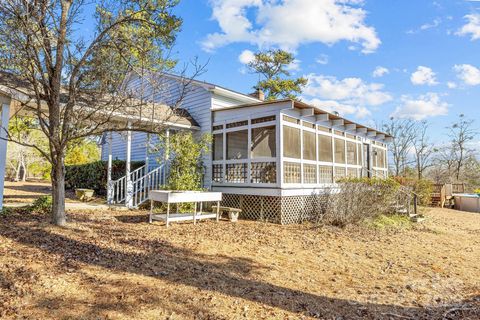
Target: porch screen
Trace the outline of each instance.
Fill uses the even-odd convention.
[[[307,160],[316,160],[316,149],[315,132],[303,131],[303,158]]]
[[[357,149],[356,145],[357,145],[355,142],[347,141],[347,163],[353,165],[355,165],[357,162]]]
[[[227,160],[240,159],[246,159],[248,155],[248,130],[240,130],[242,131],[227,132]]]
[[[300,131],[300,129],[295,128],[287,126],[283,126],[283,156],[286,157],[300,159],[301,155]]]
[[[319,161],[326,162],[331,162],[333,161],[332,148],[332,139],[330,136],[322,135],[318,135],[318,141],[319,157]]]
[[[257,158],[268,157],[272,158],[276,157],[276,141],[275,126],[269,126],[267,127],[256,128],[252,129],[252,135],[251,158]]]
[[[213,137],[213,160],[223,160],[223,134],[214,134]]]
[[[345,140],[341,139],[335,138],[335,162],[336,163],[344,164],[345,162]]]
[[[385,152],[384,150],[379,148],[375,148],[376,154],[376,166],[381,168],[385,168],[386,166],[385,156]]]

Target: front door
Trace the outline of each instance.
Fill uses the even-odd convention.
[[[366,143],[364,143],[363,146],[363,157],[362,172],[362,176],[371,178],[371,165],[370,167],[371,162],[370,159],[371,155],[370,148],[371,150],[370,144]]]

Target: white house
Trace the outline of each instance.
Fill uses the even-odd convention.
[[[283,224],[301,221],[320,204],[319,197],[326,189],[335,185],[335,181],[344,177],[387,177],[387,143],[392,139],[389,135],[325,111],[318,107],[291,100],[263,101],[260,96],[245,95],[216,85],[194,80],[179,106],[188,112],[186,130],[192,130],[198,134],[213,133],[213,151],[204,160],[205,169],[204,187],[224,194],[223,201],[225,205],[242,208],[245,217],[266,220]],[[158,187],[165,182],[168,171],[159,154],[151,155],[147,147],[155,137],[139,132],[132,132],[125,135],[115,134],[106,135],[101,158],[106,161],[112,159],[146,161],[146,165],[118,180],[109,182],[109,201],[125,203],[134,208],[147,199],[149,189]],[[168,80],[163,92],[153,95],[166,104],[177,99],[179,77],[167,75]],[[139,77],[131,82],[133,87],[142,85]],[[172,130],[182,129],[177,125],[171,125]]]

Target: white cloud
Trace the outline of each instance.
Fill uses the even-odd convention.
[[[377,66],[374,71],[373,70],[372,76],[376,78],[381,77],[382,77],[390,72],[389,69],[386,68],[381,66]]]
[[[431,68],[423,66],[419,66],[415,72],[411,74],[411,82],[415,85],[427,85],[432,86],[438,84],[436,80],[436,75]]]
[[[391,116],[398,118],[407,118],[415,120],[422,120],[428,117],[440,116],[448,114],[448,103],[441,101],[440,96],[436,93],[428,93],[424,95],[421,95],[417,98],[413,98],[405,95],[401,97],[402,104],[396,108]]]
[[[474,66],[467,64],[464,64],[460,65],[455,65],[453,70],[457,73],[457,77],[460,79],[467,85],[473,86],[480,85],[480,69],[479,69]]]
[[[292,51],[296,50],[301,44],[319,42],[331,45],[339,41],[345,40],[361,45],[363,53],[370,53],[376,50],[381,43],[374,28],[365,24],[366,11],[359,6],[364,1],[354,0],[286,0],[282,1],[264,0],[210,0],[213,9],[212,18],[218,22],[221,31],[207,35],[206,39],[202,42],[203,50],[211,51],[234,42],[246,42],[262,47],[270,47],[275,46]]]
[[[447,85],[449,89],[453,89],[457,88],[457,84],[454,82],[449,82],[451,81],[447,82]]]
[[[457,35],[464,36],[470,36],[472,41],[480,39],[480,14],[470,14],[463,17],[468,21],[468,23],[464,25],[461,29],[456,32]]]
[[[241,63],[243,64],[247,64],[254,60],[255,57],[253,52],[249,50],[244,50],[239,56],[238,58]]]
[[[412,29],[407,31],[407,34],[415,34],[425,30],[432,29],[437,27],[442,23],[442,19],[438,17],[431,21],[433,22],[423,24],[417,29]]]
[[[285,69],[289,71],[297,71],[301,70],[301,60],[295,59],[288,65],[287,65]]]
[[[329,59],[328,55],[324,54],[321,54],[316,60],[317,63],[320,64],[324,65],[328,64],[329,60]]]
[[[367,107],[378,106],[392,100],[391,95],[383,90],[383,85],[378,83],[365,83],[361,78],[347,78],[340,80],[334,77],[321,75],[310,74],[305,77],[309,80],[303,92],[303,100],[330,111],[336,111],[343,115],[348,115],[353,114],[358,118],[366,117],[371,114]]]
[[[383,91],[383,84],[375,83],[365,83],[361,78],[346,78],[338,81],[335,77],[311,74],[307,75],[308,83],[304,90],[304,94],[308,96],[320,97],[320,98],[333,100],[344,101],[348,103],[353,102],[357,104],[363,104],[373,106],[378,106],[392,100],[392,97],[388,93]]]

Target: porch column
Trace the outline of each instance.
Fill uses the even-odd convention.
[[[164,165],[162,175],[162,185],[166,185],[167,181],[167,177],[169,169],[169,165],[168,161],[169,159],[170,145],[170,130],[167,128],[165,133],[166,137],[165,148],[163,158],[164,156]]]
[[[112,179],[112,132],[108,132],[108,159],[107,180],[107,203],[110,205],[114,204],[113,203],[114,193]]]
[[[126,186],[125,203],[126,207],[131,208],[133,207],[133,182],[132,182],[130,173],[131,171],[131,150],[132,138],[132,134],[131,130],[127,130],[127,140],[126,161]],[[128,128],[131,129],[131,124],[129,121],[128,126]]]
[[[0,133],[0,209],[4,208],[3,207],[4,182],[5,178],[6,159],[7,155],[7,142],[5,139],[7,138],[7,134],[9,118],[9,104],[2,104],[1,114]]]
[[[149,171],[149,156],[150,138],[150,133],[147,133],[146,141],[145,158],[145,166],[146,170],[145,173],[146,175]]]

